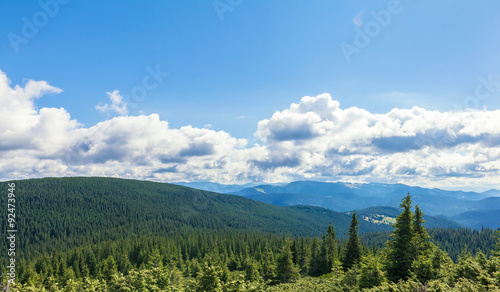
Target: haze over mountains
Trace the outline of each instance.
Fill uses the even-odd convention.
[[[492,189],[481,193],[473,192],[441,190],[436,188],[431,189],[398,184],[371,183],[361,184],[313,182],[315,181],[297,181],[291,183],[279,185],[272,185],[268,184],[248,187],[234,185],[230,186],[210,183],[199,183],[195,186],[202,189],[220,192],[222,190],[251,199],[280,206],[303,205],[319,206],[339,212],[344,212],[379,206],[398,208],[402,196],[408,193],[412,195],[413,202],[421,207],[425,214],[445,217],[468,227],[475,228],[487,227],[496,228],[500,227],[500,191]]]

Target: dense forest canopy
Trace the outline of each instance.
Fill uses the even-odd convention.
[[[17,282],[9,287],[13,291],[353,291],[358,290],[389,291],[420,289],[430,291],[492,290],[500,288],[500,245],[495,237],[498,231],[443,228],[426,230],[423,211],[417,206],[412,206],[411,195],[404,197],[401,204],[401,212],[392,226],[374,224],[360,219],[356,213],[344,214],[309,206],[278,207],[234,196],[206,192],[173,185],[117,179],[89,178],[67,178],[17,181],[19,241],[20,254],[16,268]],[[6,261],[1,268],[6,286]],[[2,220],[2,232],[7,228]]]

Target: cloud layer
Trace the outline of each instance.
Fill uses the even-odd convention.
[[[187,126],[175,130],[157,115],[127,116],[127,108],[118,91],[108,92],[111,103],[95,107],[102,111],[113,111],[120,115],[87,128],[80,124],[63,108],[35,108],[35,100],[46,94],[56,94],[62,91],[42,81],[29,81],[23,86],[12,86],[6,75],[0,71],[0,176],[1,180],[51,176],[109,176],[166,181],[214,181],[222,183],[279,182],[304,179],[399,182],[431,186],[498,186],[500,163],[500,111],[437,112],[415,107],[408,109],[395,109],[385,114],[377,114],[355,107],[344,109],[328,93],[313,97],[306,96],[285,110],[276,112],[268,119],[260,121],[255,135],[260,144],[251,145],[244,139],[238,139],[225,132]]]

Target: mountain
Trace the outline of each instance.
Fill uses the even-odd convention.
[[[480,229],[483,227],[487,227],[495,229],[500,227],[500,209],[495,210],[487,209],[488,210],[476,211],[469,211],[465,212],[449,217],[450,219],[455,221],[465,226],[476,229]]]
[[[382,224],[389,225],[395,222],[395,218],[401,213],[401,209],[392,207],[386,207],[382,206],[380,207],[371,207],[360,210],[356,210],[357,216],[362,220],[377,224]],[[424,215],[425,224],[424,222],[425,228],[458,228],[463,227],[458,223],[452,220],[436,216]],[[351,212],[345,212],[345,214],[350,215],[353,213]]]
[[[482,193],[482,194],[488,197],[494,196],[499,197],[500,195],[500,190],[492,189],[489,190]]]
[[[324,207],[339,212],[343,212],[377,206],[383,206],[398,207],[402,197],[409,192],[412,196],[413,203],[419,205],[425,214],[430,215],[454,216],[465,212],[495,210],[500,209],[500,197],[496,197],[500,192],[496,190],[490,190],[482,193],[458,191],[450,191],[438,189],[429,189],[398,184],[369,183],[365,184],[333,183],[306,181],[297,181],[282,186],[266,185],[261,185],[240,190],[233,194],[256,200],[282,206],[296,205],[300,204]],[[488,221],[483,220],[481,223],[491,227]]]
[[[182,230],[238,230],[247,232],[260,232],[298,236],[311,236],[322,235],[331,221],[334,225],[338,238],[345,238],[349,227],[350,219],[349,215],[318,207],[304,206],[281,207],[252,200],[238,196],[209,192],[176,185],[143,181],[109,178],[97,178],[80,177],[76,178],[47,178],[15,181],[17,236],[22,239],[17,243],[25,258],[42,253],[49,253],[54,249],[70,248],[89,241],[95,243],[110,240],[117,240],[146,235],[170,236],[168,234],[182,234]],[[372,231],[389,230],[389,226],[360,221],[360,233]],[[0,208],[0,218],[7,218],[7,208]],[[0,205],[7,206],[7,196],[0,196]],[[7,220],[0,220],[1,230],[7,230]],[[1,189],[8,190],[7,182],[1,182]],[[0,248],[7,248],[7,241],[1,241]]]
[[[188,187],[206,191],[229,194],[236,192],[245,188],[250,188],[255,186],[258,184],[253,183],[249,183],[241,185],[235,184],[232,185],[215,183],[211,182],[177,182],[179,183],[174,183],[174,184]]]

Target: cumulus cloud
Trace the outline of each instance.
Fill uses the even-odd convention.
[[[499,168],[498,157],[500,137],[500,128],[496,127],[500,122],[500,111],[438,112],[416,107],[409,109],[395,109],[385,114],[375,114],[356,107],[341,109],[339,103],[331,98],[330,94],[323,94],[315,97],[304,96],[300,103],[291,105],[289,109],[274,113],[270,118],[259,122],[256,137],[267,143],[268,155],[252,164],[264,170],[277,169],[282,174],[288,171],[282,169],[288,157],[296,157],[300,161],[289,164],[295,175],[300,174],[321,178],[353,176],[360,178],[371,179],[381,178],[387,180],[409,179],[428,180],[439,180],[443,177],[497,177]]]
[[[127,103],[123,102],[123,98],[120,94],[118,90],[115,90],[111,92],[107,92],[107,94],[111,102],[111,104],[98,105],[97,104],[96,109],[102,112],[108,112],[113,111],[120,115],[126,115],[128,112],[127,107]]]
[[[292,104],[289,109],[274,113],[271,118],[259,122],[256,136],[264,141],[274,143],[285,141],[293,141],[297,144],[306,144],[311,148],[328,150],[341,153],[368,153],[372,152],[385,153],[404,152],[421,149],[425,147],[442,148],[452,148],[458,145],[482,143],[483,145],[498,146],[500,134],[500,128],[494,126],[500,121],[500,111],[445,112],[430,111],[417,107],[410,109],[394,109],[386,114],[373,114],[363,109],[353,107],[343,110],[339,108],[339,103],[326,94],[315,97],[304,97],[299,104]],[[316,143],[304,143],[303,140],[316,141]]]
[[[108,93],[111,103],[100,107],[104,111],[114,111],[123,115],[100,122],[90,127],[83,127],[63,108],[37,108],[34,101],[45,94],[55,94],[62,91],[42,81],[28,81],[22,86],[12,86],[6,75],[0,71],[0,180],[50,176],[106,176],[167,181],[213,181],[225,183],[266,182],[281,182],[306,179],[327,180],[402,182],[426,186],[487,185],[495,186],[498,182],[500,165],[500,125],[500,111],[437,112],[415,107],[408,109],[396,109],[384,114],[377,114],[355,107],[345,109],[328,94],[302,98],[299,103],[292,103],[288,109],[277,112],[267,119],[258,122],[256,136],[258,144],[249,145],[247,140],[233,137],[227,132],[189,126],[173,128],[157,114],[133,116],[126,116],[126,107],[118,91]]]
[[[59,151],[71,142],[72,137],[65,134],[67,132],[78,127],[78,123],[74,120],[71,120],[68,112],[61,108],[43,108],[37,111],[34,105],[34,100],[45,94],[62,92],[61,89],[51,86],[43,81],[28,81],[23,87],[17,86],[10,88],[10,82],[4,72],[0,72],[0,151],[24,151],[29,154],[38,157],[53,155]]]

